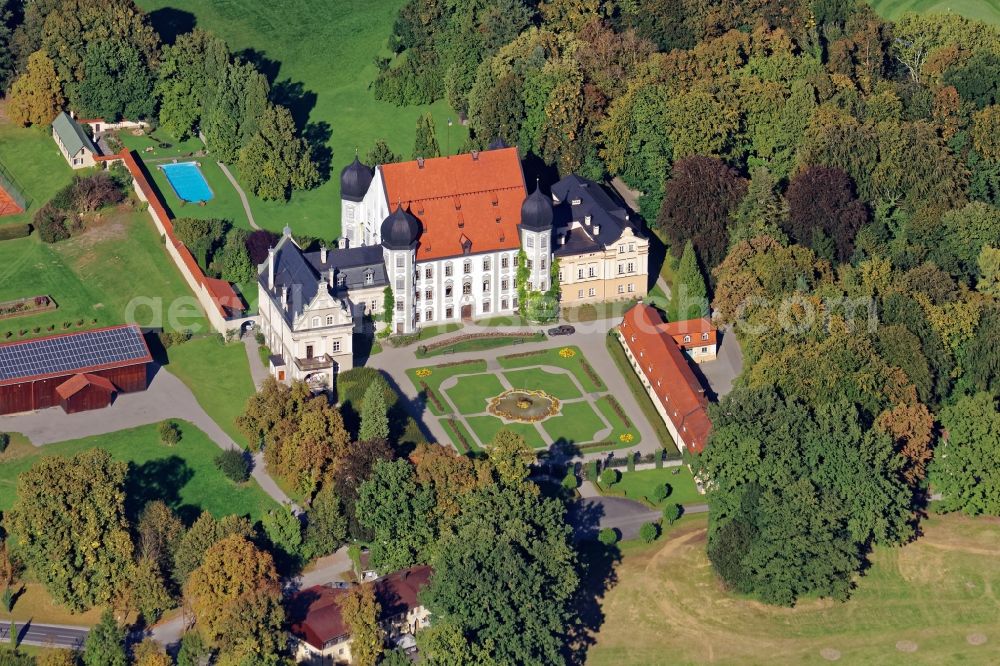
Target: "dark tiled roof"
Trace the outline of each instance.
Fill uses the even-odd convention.
[[[287,235],[279,242],[275,252],[274,287],[270,295],[279,300],[283,289],[287,287],[290,308],[283,313],[289,325],[318,294],[320,280],[327,280],[329,268],[334,268],[336,280],[338,273],[345,275],[345,288],[349,289],[364,286],[365,274],[370,271],[373,276],[372,286],[383,286],[388,284],[381,247],[375,246],[328,250],[326,263],[322,262],[321,251],[303,252]],[[267,291],[268,269],[268,259],[259,266],[258,280]]]
[[[573,223],[581,225],[572,230],[563,245],[556,245],[555,255],[561,256],[601,250],[619,239],[627,226],[635,235],[641,236],[638,229],[628,218],[628,211],[612,199],[600,184],[571,173],[552,186],[552,193],[557,202],[554,209],[555,236]],[[590,225],[585,221],[590,217]],[[573,201],[580,201],[575,206]],[[595,225],[598,230],[595,234]]]
[[[346,589],[315,586],[296,593],[290,601],[291,633],[318,649],[322,649],[327,642],[347,635],[349,631],[340,609],[339,599],[347,593]],[[375,582],[376,597],[381,607],[380,621],[384,621],[403,614],[421,605],[418,598],[419,591],[428,583],[432,570],[427,566],[417,566],[383,577]]]

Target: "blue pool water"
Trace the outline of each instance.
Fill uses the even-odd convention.
[[[196,162],[183,162],[164,165],[160,166],[178,197],[185,201],[192,202],[202,202],[211,200],[214,195]]]

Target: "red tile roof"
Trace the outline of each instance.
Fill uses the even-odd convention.
[[[658,312],[651,306],[639,303],[627,312],[619,329],[633,356],[639,364],[648,382],[688,449],[697,454],[704,449],[711,427],[707,412],[708,402],[703,389],[690,367],[682,351],[666,331],[664,323]]]
[[[86,387],[92,385],[109,393],[113,393],[116,389],[110,380],[100,376],[85,373],[75,375],[56,387],[56,391],[60,397],[65,400],[74,395]]]
[[[416,260],[423,261],[463,255],[463,238],[471,241],[471,253],[477,253],[520,248],[517,226],[520,222],[521,205],[526,197],[526,189],[517,148],[505,148],[479,152],[474,158],[471,153],[423,160],[423,166],[417,160],[380,166],[388,204],[391,210],[400,203],[421,221],[423,227]]]
[[[702,318],[662,323],[661,328],[666,334],[671,336],[682,349],[705,346],[717,344],[717,334],[715,329],[708,318]],[[688,343],[683,340],[686,334],[692,338]],[[708,338],[703,340],[702,335],[708,333]]]
[[[347,593],[346,589],[332,588],[324,586],[313,586],[297,593],[290,602],[292,620],[291,631],[293,635],[305,641],[318,650],[322,650],[327,642],[348,635],[349,631],[340,609],[339,599]],[[375,582],[376,597],[381,607],[380,621],[403,614],[421,605],[417,595],[427,583],[433,570],[427,566],[417,566],[383,577]]]

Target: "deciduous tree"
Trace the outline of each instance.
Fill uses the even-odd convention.
[[[110,609],[106,609],[102,614],[99,622],[89,631],[84,643],[82,659],[85,666],[126,666],[128,662],[125,649],[125,632],[115,619],[114,615]]]
[[[372,468],[371,476],[360,486],[356,510],[358,520],[375,536],[370,542],[372,561],[378,569],[389,571],[401,569],[426,561],[434,536],[430,520],[434,499],[429,489],[416,485],[413,467],[409,461],[400,459],[395,461],[377,461]]]
[[[435,126],[433,117],[429,112],[420,116],[417,121],[416,128],[416,135],[412,159],[439,157],[441,153],[436,134]]]
[[[218,521],[207,511],[202,513],[192,526],[182,536],[174,553],[173,578],[179,584],[183,584],[192,572],[201,565],[206,552],[211,546],[227,537],[235,535],[250,539],[256,535],[253,526],[246,518],[235,516],[227,516]]]
[[[109,601],[126,583],[132,559],[132,544],[125,515],[125,479],[128,467],[125,463],[115,461],[103,449],[91,449],[70,457],[52,456],[41,458],[31,469],[18,476],[17,500],[5,519],[10,530],[17,540],[19,553],[36,579],[43,583],[54,599],[74,610],[83,610]]]
[[[984,392],[960,398],[954,405],[942,409],[940,417],[946,434],[936,453],[931,478],[933,489],[942,494],[941,509],[947,511],[961,511],[970,515],[1000,515],[1000,417],[995,396]]]
[[[728,244],[728,223],[730,215],[746,194],[746,182],[733,170],[716,158],[695,156],[679,160],[674,166],[671,177],[666,186],[664,201],[656,223],[666,234],[675,256],[679,256],[687,241],[691,241],[701,265],[710,271],[723,260]]]
[[[305,139],[297,135],[296,128],[290,112],[284,106],[268,105],[259,121],[257,130],[239,151],[238,166],[248,187],[256,194],[265,200],[288,199],[292,190],[302,190],[312,188],[320,182],[319,173],[312,159],[311,150]]]
[[[843,261],[851,257],[854,245],[854,239],[859,229],[869,220],[866,206],[855,197],[853,185],[849,176],[841,170],[832,167],[814,166],[799,172],[791,179],[786,196],[789,212],[785,230],[793,240],[820,253],[818,246],[819,234],[831,239],[836,250],[836,259]],[[828,260],[834,256],[826,256]]]
[[[314,498],[306,514],[306,524],[303,534],[303,555],[308,559],[331,554],[347,540],[347,520],[340,500],[336,493],[332,482],[326,481]]]
[[[84,60],[85,78],[75,86],[76,103],[80,112],[90,117],[102,118],[108,121],[121,119],[140,120],[152,118],[157,102],[153,94],[154,76],[136,47],[122,40],[93,41],[88,48]]]
[[[219,648],[221,652],[244,659],[258,660],[270,658],[279,651],[281,643],[281,627],[284,617],[281,602],[281,585],[272,557],[241,536],[232,535],[211,546],[205,554],[203,563],[193,572],[184,587],[185,597],[196,619],[196,627],[206,642]]]
[[[65,99],[53,62],[45,51],[36,51],[28,60],[26,70],[12,84],[8,97],[7,111],[12,120],[24,126],[33,125],[44,125],[50,123],[62,109]]]
[[[384,633],[379,623],[381,607],[376,597],[374,584],[369,583],[352,587],[338,599],[342,615],[351,635],[351,643],[352,663],[362,666],[375,666],[384,650]]]

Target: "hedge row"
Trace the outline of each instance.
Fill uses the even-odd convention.
[[[28,222],[23,224],[11,224],[0,226],[0,241],[16,239],[26,237],[30,235],[33,229],[32,225]]]
[[[426,382],[421,380],[420,385],[427,399],[434,404],[434,405],[439,412],[443,413],[445,412],[445,408],[435,393]]]
[[[471,452],[471,446],[465,437],[458,422],[454,419],[449,418],[444,420],[450,427],[455,438],[455,442],[461,453],[465,454]]]

